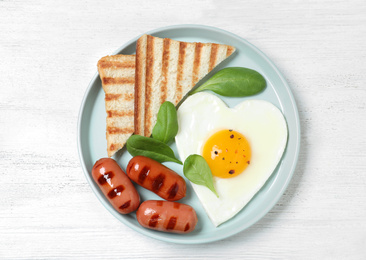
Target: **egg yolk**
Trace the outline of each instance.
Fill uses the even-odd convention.
[[[203,148],[202,156],[204,157],[208,164],[210,168],[213,175],[222,178],[229,178],[234,177],[240,174],[247,168],[250,163],[251,155],[251,151],[250,146],[246,138],[240,133],[236,131],[232,130],[222,130],[215,133],[208,139]]]

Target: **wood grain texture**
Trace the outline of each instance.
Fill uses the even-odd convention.
[[[366,4],[365,0],[339,1],[217,1],[213,0],[195,1],[190,0],[177,2],[167,0],[145,1],[9,1],[0,1],[0,73],[1,77],[0,114],[0,259],[104,259],[108,258],[137,259],[366,259],[366,109]],[[203,245],[175,245],[148,238],[119,223],[99,202],[88,185],[79,163],[76,140],[77,122],[80,105],[88,84],[96,71],[96,64],[99,58],[111,53],[132,38],[149,30],[169,25],[187,23],[211,25],[224,29],[243,37],[263,51],[276,65],[285,76],[297,102],[302,127],[301,150],[297,169],[289,186],[277,204],[264,218],[247,230],[225,240]]]

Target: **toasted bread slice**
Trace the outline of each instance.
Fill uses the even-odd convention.
[[[175,106],[196,84],[200,80],[235,51],[234,47],[226,45],[211,43],[193,43],[177,41],[166,38],[164,39],[148,35],[144,35],[138,39],[136,49],[135,99],[135,120],[134,124],[135,134],[146,136],[150,136],[157,119],[157,114],[161,104],[166,101],[171,101]]]
[[[113,156],[116,152],[124,146],[127,140],[134,133],[134,94],[135,72],[135,55],[114,55],[104,57],[99,60],[97,65],[102,84],[103,89],[105,93],[105,107],[107,115],[106,122],[106,128],[107,150],[109,157]]]

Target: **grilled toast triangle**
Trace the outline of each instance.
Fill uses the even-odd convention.
[[[134,133],[134,94],[135,72],[135,55],[114,55],[104,57],[99,60],[97,65],[99,74],[102,82],[102,86],[105,93],[106,124],[107,153],[109,157],[113,156],[118,150],[122,149],[128,138]]]
[[[212,43],[183,42],[165,38],[160,38],[149,35],[144,35],[138,39],[136,49],[135,93],[135,104],[134,133],[149,137],[156,122],[157,114],[161,104],[166,101],[170,101],[175,105],[206,75],[235,51],[234,47],[227,45]]]

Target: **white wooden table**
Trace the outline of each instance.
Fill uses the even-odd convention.
[[[0,197],[0,259],[65,259],[69,258],[98,259],[212,259],[366,259],[366,32],[366,4],[364,0],[342,1],[217,1],[213,0],[197,1],[190,0],[175,2],[166,0],[150,1],[19,1],[1,0],[0,5]],[[291,182],[276,206],[262,219],[250,228],[230,238],[209,244],[193,245],[175,245],[146,237],[125,226],[113,217],[96,198],[88,184],[80,166],[77,149],[77,122],[80,105],[88,84],[96,72],[96,63],[100,57],[112,53],[124,43],[142,33],[163,26],[188,23],[215,26],[241,36],[262,50],[277,66],[287,79],[297,103],[302,127],[301,150],[298,165]]]

